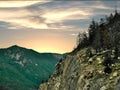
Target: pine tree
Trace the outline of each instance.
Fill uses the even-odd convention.
[[[93,19],[89,27],[89,42],[92,44],[94,40],[96,29],[96,23]]]

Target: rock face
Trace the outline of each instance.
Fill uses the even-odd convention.
[[[110,52],[109,50],[98,52],[100,53],[95,53],[91,56],[89,56],[86,54],[87,48],[85,48],[79,51],[74,55],[68,55],[65,59],[65,60],[60,61],[56,66],[56,70],[52,76],[45,82],[40,85],[39,90],[120,90],[120,61],[118,57],[118,59],[114,59],[114,54],[111,50],[111,53],[109,56],[110,57],[109,60],[112,60],[112,64],[111,61],[108,61],[109,64],[106,65],[105,62],[106,59],[105,54],[107,54]]]

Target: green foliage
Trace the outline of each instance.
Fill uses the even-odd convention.
[[[54,56],[57,54],[45,53],[38,53],[32,50],[27,49],[14,46],[7,49],[0,49],[0,89],[7,90],[37,90],[40,84],[41,83],[49,78],[49,74],[50,75],[54,72],[55,68],[55,64],[57,63],[59,59],[56,57]],[[20,58],[18,60],[17,57],[18,53],[20,56]]]
[[[106,49],[110,49],[115,48],[120,46],[120,42],[119,44],[120,40],[120,14],[118,14],[117,11],[113,17],[112,13],[108,18],[110,19],[104,18],[106,19],[101,19],[100,23],[97,24],[97,22],[96,24],[94,20],[94,24],[92,21],[92,29],[91,27],[89,31],[92,31],[92,35],[90,32],[89,34],[89,38],[90,44],[93,48],[97,49],[101,49],[101,48],[105,50]],[[92,36],[92,41],[91,39]]]

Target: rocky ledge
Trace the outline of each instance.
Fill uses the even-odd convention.
[[[39,90],[120,90],[120,59],[119,55],[116,59],[115,52],[115,50],[111,50],[101,51],[99,53],[95,53],[95,52],[92,48],[91,53],[91,55],[88,51],[88,48],[83,48],[85,49],[82,49],[75,54],[73,55],[66,55],[68,56],[64,59],[59,61],[59,62],[56,66],[56,70],[54,74],[45,82],[44,82],[40,85]]]

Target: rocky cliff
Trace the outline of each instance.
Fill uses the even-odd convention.
[[[63,59],[65,60],[60,60],[58,64],[56,66],[56,70],[54,74],[46,81],[41,84],[39,88],[39,90],[120,90],[120,12],[119,14],[116,10],[114,15],[112,14],[108,17],[104,19],[102,17],[101,22],[97,22],[93,20],[88,30],[88,34],[78,34],[78,44],[77,48],[74,49],[71,54],[68,54],[66,58]]]
[[[115,50],[105,50],[98,53],[94,53],[96,52],[92,49],[92,55],[89,55],[87,52],[88,48],[84,48],[80,50],[74,55],[68,55],[65,59],[60,61],[56,66],[56,70],[54,74],[47,80],[49,81],[44,82],[40,85],[39,90],[120,90],[120,57],[117,57],[117,59],[115,59]]]

